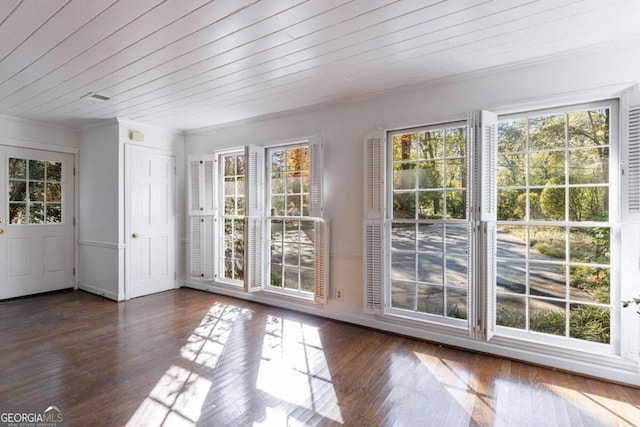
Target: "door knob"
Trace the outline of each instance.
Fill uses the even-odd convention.
[[[0,229],[0,236],[2,233],[3,235],[5,231],[4,230],[4,229]]]
[[[133,233],[132,236],[132,238],[136,239],[140,237],[140,234],[138,233]]]
[[[4,217],[0,217],[0,224],[4,224],[5,220],[5,219]]]

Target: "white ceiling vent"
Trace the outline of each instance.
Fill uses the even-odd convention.
[[[93,102],[103,102],[111,99],[110,97],[105,95],[94,92],[89,92],[81,97],[81,99],[85,99],[89,100]]]

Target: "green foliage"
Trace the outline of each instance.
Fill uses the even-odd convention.
[[[467,141],[466,128],[459,127],[396,135],[393,139],[393,210],[395,219],[435,219],[450,218],[461,219],[466,218],[466,198],[467,174],[466,151]],[[445,200],[447,208],[444,213]]]
[[[467,319],[467,314],[466,309],[465,307],[461,307],[457,304],[448,304],[447,309],[447,317],[462,319]]]
[[[516,217],[525,219],[527,212],[527,197],[526,193],[520,193],[516,199],[515,210],[514,212]],[[536,198],[538,197],[537,193],[533,193],[531,196]]]
[[[529,220],[560,220],[565,218],[565,191],[569,191],[569,221],[598,221],[608,210],[608,186],[591,186],[566,188],[547,188],[552,185],[565,186],[567,176],[570,184],[609,184],[609,109],[590,110],[512,120],[501,121],[498,130],[499,157],[497,170],[499,186],[512,188],[500,190],[498,218],[502,220],[521,220],[526,218],[526,197],[522,193],[524,188],[525,178],[530,186],[546,186],[541,190],[531,190],[529,197]]]
[[[565,249],[566,232],[565,228],[552,226],[529,226],[529,246],[540,252],[541,254],[565,260]]]
[[[585,266],[570,266],[571,284],[572,287],[576,287],[586,292],[594,298],[598,302],[608,304],[610,300],[610,270],[607,268],[597,268]]]
[[[498,220],[521,220],[525,218],[526,200],[526,195],[519,190],[501,190],[498,194]],[[519,196],[522,196],[523,205],[520,204],[519,200]]]
[[[605,343],[610,343],[610,310],[594,306],[584,305],[579,305],[571,308],[570,319],[570,337],[594,342]],[[530,320],[530,330],[538,332],[546,333],[563,336],[565,333],[565,312],[549,310],[541,310],[532,314]],[[526,325],[526,318],[525,313],[512,311],[503,311],[498,313],[496,321],[498,325],[521,329],[525,329]],[[640,297],[637,302],[640,304]]]
[[[586,231],[591,236],[594,246],[594,257],[596,260],[605,259],[609,259],[610,255],[610,228],[591,228]]]
[[[549,187],[550,186],[562,184],[563,180],[557,177],[553,177],[547,181],[546,186],[542,191],[539,197],[539,204],[545,219],[552,220],[560,220],[564,218],[565,214],[565,188]]]
[[[560,312],[551,310],[540,310],[530,317],[530,330],[550,334],[563,336],[565,333],[565,317],[564,312]]]
[[[556,258],[563,259],[565,255],[565,251],[564,247],[560,247],[549,244],[545,242],[537,242],[532,239],[531,245],[542,254]]]
[[[605,343],[610,343],[610,309],[586,305],[581,305],[571,309],[570,318],[570,337],[594,342]]]
[[[497,313],[496,317],[496,321],[497,325],[515,328],[522,329],[526,329],[526,318],[525,313],[520,311],[502,310]]]

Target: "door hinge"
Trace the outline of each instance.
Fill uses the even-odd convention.
[[[76,219],[74,216],[73,221],[73,226],[76,226]]]
[[[74,277],[76,274],[76,269],[77,268],[73,267],[73,273],[72,271]]]
[[[76,176],[76,169],[74,166],[73,171],[73,176]]]
[[[174,272],[174,280],[177,280],[177,272]]]

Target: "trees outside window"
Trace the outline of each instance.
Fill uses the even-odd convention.
[[[467,219],[468,135],[466,122],[395,133],[390,136],[392,159],[391,209],[392,213],[390,242],[391,246],[391,308],[455,319],[466,319],[468,302],[467,260],[469,223]]]
[[[220,242],[221,246],[219,251],[220,257],[219,271],[222,279],[229,280],[241,284],[244,279],[244,257],[245,193],[245,157],[244,152],[221,154],[218,159],[220,177],[219,182],[220,199],[219,208],[219,225],[222,238]]]
[[[309,218],[310,200],[310,154],[308,145],[275,148],[268,150],[268,195],[269,205],[268,209],[269,241],[269,264],[268,285],[275,288],[312,293],[314,289],[315,247],[315,221]]]
[[[591,108],[572,108],[554,112],[524,114],[501,119],[498,131],[498,228],[496,325],[606,344],[611,341],[611,224],[618,219],[610,217],[611,191],[610,166],[610,107],[596,106]]]

